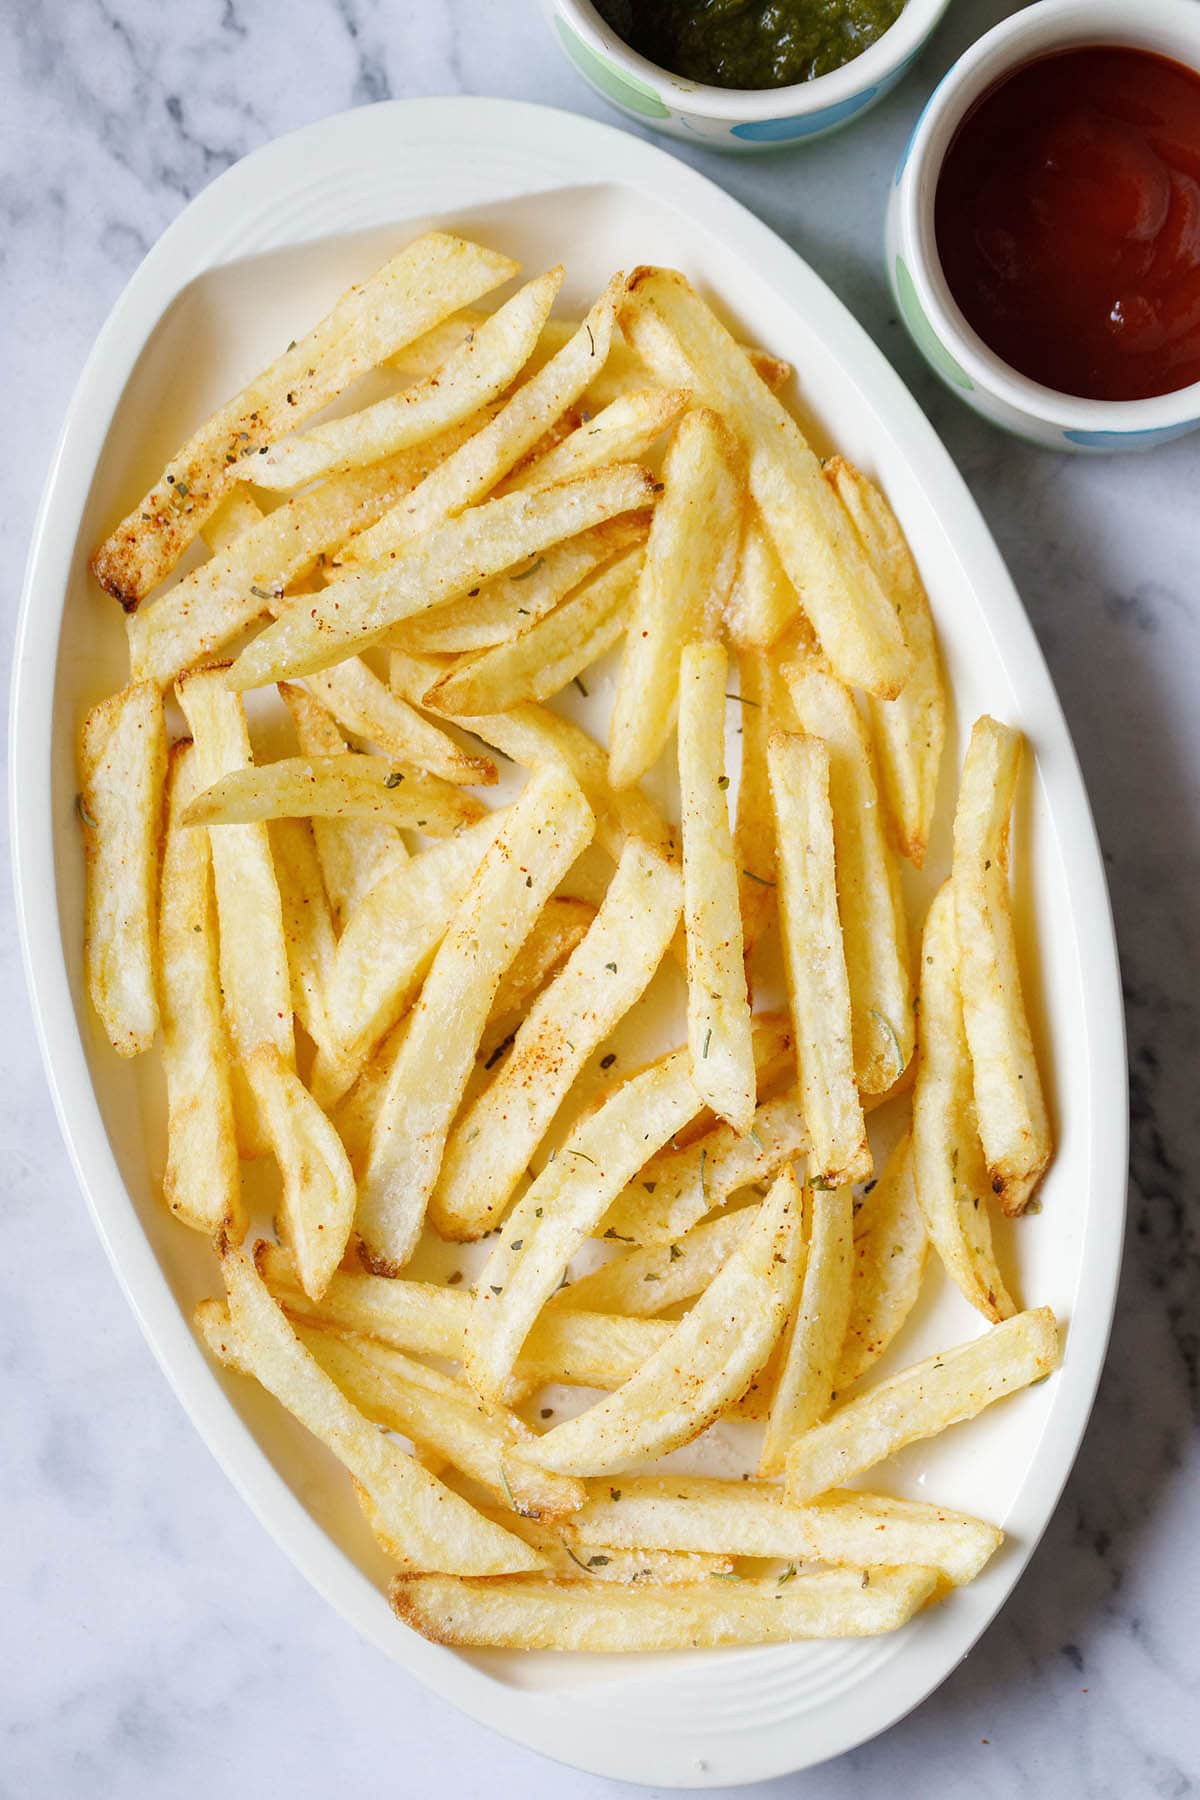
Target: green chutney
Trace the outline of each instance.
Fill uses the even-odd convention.
[[[631,48],[661,68],[696,83],[736,89],[767,89],[805,82],[840,67],[857,57],[897,20],[905,0],[593,0],[606,22]]]

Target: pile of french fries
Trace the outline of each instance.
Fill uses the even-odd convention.
[[[1055,1367],[1059,1334],[1049,1309],[1019,1310],[995,1261],[993,1220],[1028,1208],[1052,1147],[1021,982],[1010,898],[1009,827],[1023,744],[1014,729],[980,718],[961,769],[952,866],[911,947],[899,862],[924,863],[946,731],[947,695],[926,593],[887,499],[845,460],[820,461],[777,395],[788,366],[738,343],[680,273],[647,267],[615,275],[581,321],[550,317],[564,271],[542,273],[490,312],[477,304],[518,274],[506,255],[436,231],[409,244],[200,428],[94,554],[94,574],[127,612],[132,680],[82,722],[79,812],[89,870],[85,959],[92,1001],[115,1051],[133,1057],[161,1043],[169,1127],[162,1197],[180,1222],[212,1240],[225,1291],[198,1307],[197,1330],[224,1367],[260,1382],[342,1462],[395,1573],[390,1596],[401,1619],[443,1643],[601,1651],[658,1649],[886,1632],[982,1569],[1003,1538],[989,1522],[853,1486],[903,1447],[967,1419]],[[987,1329],[874,1385],[863,1384],[915,1306],[930,1249]],[[606,744],[557,705],[602,658],[616,661]],[[658,1459],[712,1439],[752,1446],[751,1465],[722,1478]],[[489,807],[500,757],[525,774],[509,804]],[[679,816],[650,796],[666,768],[678,772]],[[356,406],[356,382],[373,370],[393,391]],[[675,1023],[655,1045],[630,1030],[665,1015]],[[877,1166],[866,1116],[894,1146]]]

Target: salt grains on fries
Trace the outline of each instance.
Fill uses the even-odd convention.
[[[556,265],[484,313],[474,303],[518,272],[506,256],[435,230],[401,250],[196,432],[93,558],[98,579],[126,605],[132,682],[82,721],[78,807],[87,861],[85,970],[95,1011],[123,1056],[162,1040],[167,1109],[163,1198],[177,1219],[211,1239],[226,1293],[197,1307],[196,1329],[231,1379],[251,1375],[344,1464],[384,1558],[398,1616],[440,1643],[603,1653],[889,1632],[984,1567],[1004,1535],[982,1519],[843,1485],[1053,1369],[1059,1332],[1048,1309],[1017,1313],[999,1273],[989,1200],[1019,1212],[1050,1158],[1050,1136],[1015,954],[1007,843],[1021,739],[986,717],[975,727],[962,776],[951,874],[928,909],[914,1009],[897,854],[921,866],[930,844],[948,698],[921,576],[883,491],[840,456],[819,462],[778,397],[789,365],[736,342],[681,274],[649,268],[611,278],[585,317],[550,317],[565,272]],[[991,1330],[857,1393],[917,1307],[930,1246]],[[580,676],[623,638],[608,731],[596,716],[608,679]],[[166,690],[174,687],[192,738],[167,747]],[[678,1473],[656,1459],[682,1452],[741,1479]],[[879,1106],[885,1162],[874,1182],[865,1115]],[[241,1159],[274,1156],[243,1185]],[[492,812],[473,792],[504,780]],[[587,1405],[541,1389],[592,1389]]]

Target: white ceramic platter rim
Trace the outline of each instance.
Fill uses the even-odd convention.
[[[1115,1297],[1124,1225],[1127,1115],[1123,1022],[1110,908],[1094,828],[1067,728],[1030,626],[981,516],[936,436],[880,352],[817,276],[769,229],[707,180],[656,148],[607,126],[534,105],[455,98],[390,103],[336,116],[262,148],[217,180],[188,207],[142,264],[100,334],[66,418],[35,526],[16,645],[11,737],[11,794],[18,915],[39,1040],[63,1134],[100,1238],[150,1346],[192,1420],[243,1497],[302,1573],[360,1631],[428,1685],[489,1726],[553,1757],[598,1774],[659,1785],[700,1787],[770,1778],[835,1756],[880,1732],[920,1702],[959,1663],[1006,1598],[1047,1524],[1078,1449],[1102,1367]],[[319,238],[329,226],[328,198],[352,185],[363,202],[357,224],[446,211],[594,180],[598,171],[695,219],[803,317],[869,400],[882,429],[902,450],[952,543],[965,578],[987,597],[987,625],[1004,666],[1019,667],[1026,710],[1037,718],[1039,749],[1052,765],[1054,834],[1070,874],[1074,933],[1082,970],[1084,1034],[1071,1053],[1087,1069],[1087,1133],[1092,1181],[1082,1231],[1076,1306],[1049,1416],[1007,1521],[1016,1541],[978,1583],[904,1632],[869,1688],[844,1690],[802,1719],[711,1719],[698,1695],[694,1729],[680,1733],[614,1729],[618,1684],[540,1692],[500,1683],[478,1666],[397,1626],[372,1585],[306,1511],[236,1412],[194,1337],[132,1207],[111,1148],[89,1074],[68,978],[55,893],[51,805],[51,737],[62,612],[84,505],[114,411],[148,338],[178,292],[204,271],[245,253]],[[683,1689],[694,1684],[681,1659]]]

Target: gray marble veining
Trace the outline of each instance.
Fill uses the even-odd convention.
[[[927,374],[891,312],[879,253],[886,181],[922,101],[949,60],[1008,7],[993,0],[962,0],[904,85],[857,128],[805,152],[743,162],[687,151],[813,261],[892,358],[950,445],[1009,561],[1057,680],[1088,780],[1107,860],[1123,953],[1133,1095],[1132,1217],[1113,1348],[1093,1424],[1055,1519],[1015,1597],[977,1650],[927,1705],[881,1740],[815,1773],[761,1791],[832,1799],[1188,1795],[1200,1788],[1200,1553],[1197,1528],[1200,1255],[1194,1199],[1200,1157],[1198,903],[1200,888],[1200,436],[1139,459],[1065,460],[1018,445],[979,423]],[[617,1791],[503,1744],[418,1688],[355,1637],[285,1564],[224,1480],[169,1393],[115,1285],[75,1190],[35,1054],[9,897],[0,905],[0,970],[8,1027],[0,1041],[0,1151],[5,1229],[0,1267],[0,1468],[0,1795],[5,1800],[106,1793],[125,1797],[344,1791],[576,1797]],[[10,650],[21,556],[61,416],[90,343],[126,277],[186,200],[247,149],[319,115],[397,95],[462,92],[510,95],[608,116],[560,59],[531,0],[294,0],[287,8],[259,0],[29,0],[7,7],[0,39],[0,379],[6,430],[0,510],[8,588],[1,627]]]

